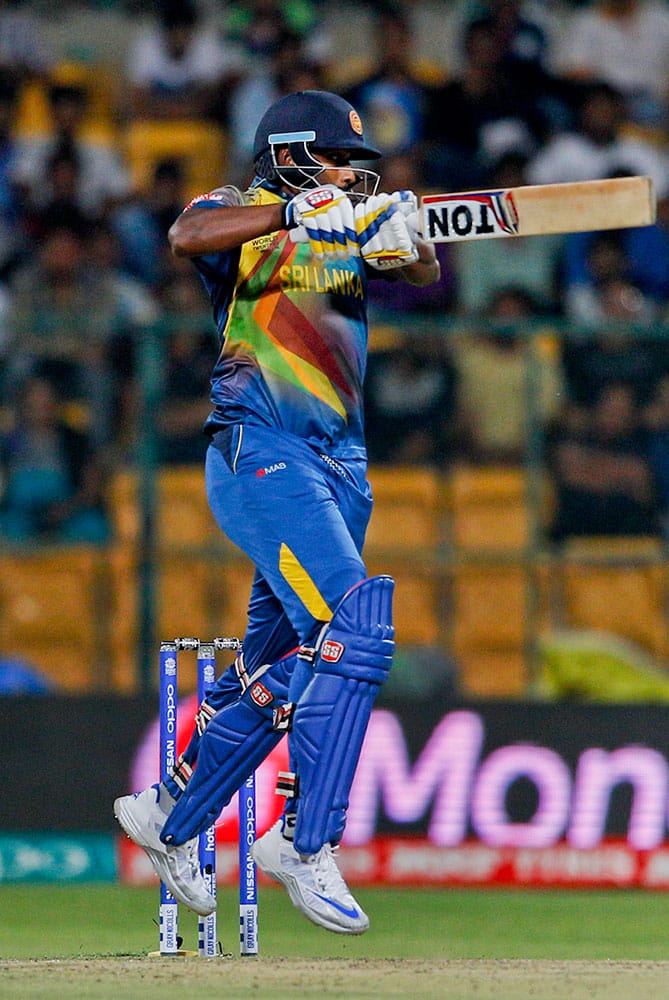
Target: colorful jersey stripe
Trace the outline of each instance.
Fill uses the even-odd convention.
[[[240,420],[278,427],[303,438],[331,454],[343,457],[363,457],[362,387],[367,347],[366,297],[368,284],[362,259],[320,261],[313,257],[307,243],[293,243],[285,230],[253,240],[234,251],[194,259],[211,299],[221,341],[221,351],[212,378],[212,399],[215,408],[208,422],[211,428]],[[243,197],[247,204],[265,204],[282,200],[279,195],[261,186],[251,188]],[[190,203],[215,207],[226,202],[226,188]]]

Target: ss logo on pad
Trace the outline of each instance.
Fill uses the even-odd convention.
[[[337,641],[329,640],[324,642],[321,651],[321,658],[328,662],[337,662],[343,654],[345,649],[344,645]]]

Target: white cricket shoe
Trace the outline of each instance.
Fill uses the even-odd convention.
[[[199,842],[194,838],[180,846],[163,844],[159,836],[167,817],[158,804],[159,791],[155,785],[141,792],[117,798],[114,803],[114,815],[127,835],[146,852],[156,873],[176,899],[200,915],[205,916],[216,910],[216,900],[208,891],[200,869],[197,846]]]
[[[347,934],[361,934],[369,928],[369,919],[352,895],[337,866],[334,850],[328,843],[316,854],[304,859],[298,853],[291,842],[282,836],[282,823],[281,818],[260,838],[253,844],[250,852],[254,860],[265,874],[284,885],[293,904],[311,921],[331,931]]]

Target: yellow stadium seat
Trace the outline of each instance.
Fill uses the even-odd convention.
[[[524,654],[518,650],[509,650],[504,652],[496,651],[479,652],[470,650],[458,657],[458,667],[459,679],[464,695],[475,698],[516,698],[525,696],[528,680]]]
[[[558,586],[561,599],[558,612],[564,625],[571,628],[594,629],[610,632],[637,643],[651,653],[664,658],[667,652],[667,625],[665,620],[666,586],[666,567],[663,561],[662,544],[658,539],[644,538],[591,538],[572,540],[566,547],[559,564]]]
[[[196,545],[208,543],[218,530],[208,506],[206,494],[203,468],[199,465],[167,467],[160,470],[158,499],[159,511],[158,537],[160,545]]]
[[[396,580],[394,615],[397,642],[405,644],[438,644],[445,634],[441,626],[443,573],[436,560],[443,533],[447,498],[443,478],[437,470],[425,467],[371,466],[368,475],[374,498],[374,505],[364,551],[365,561],[369,574],[388,573]]]
[[[463,689],[471,695],[491,697],[516,697],[524,691],[529,678],[533,637],[546,628],[550,621],[550,563],[526,563],[519,562],[455,565],[452,570],[450,610],[452,653],[459,667]]]
[[[242,556],[221,559],[205,551],[188,553],[165,550],[159,555],[154,594],[157,635],[156,641],[187,635],[206,638],[222,635],[243,637],[246,627],[246,612],[253,574],[253,565]],[[120,692],[130,692],[136,689],[139,634],[139,564],[136,550],[132,545],[118,544],[110,553],[109,561],[113,582],[113,592],[110,606],[113,664],[111,673],[113,687]],[[185,691],[193,688],[195,673],[187,667],[180,675],[180,685]]]
[[[215,561],[213,568],[216,580],[215,586],[217,599],[216,612],[217,629],[220,634],[242,637],[246,631],[248,603],[254,574],[254,567],[250,560],[240,553]]]
[[[108,490],[109,513],[115,538],[120,542],[127,543],[133,543],[138,540],[140,532],[140,513],[138,499],[138,490],[137,473],[133,470],[123,468],[114,472],[110,479]]]
[[[437,645],[443,641],[445,634],[441,617],[443,606],[441,591],[441,581],[439,573],[428,568],[422,569],[418,563],[414,568],[404,561],[394,562],[392,558],[376,559],[367,561],[367,568],[370,575],[389,573],[395,579],[395,591],[393,607],[393,617],[397,643],[407,645]]]
[[[451,525],[452,541],[455,547],[468,550],[509,551],[523,551],[530,541],[530,518],[528,513],[526,472],[519,468],[487,466],[479,467],[462,465],[454,468],[450,474]]]
[[[5,654],[23,657],[40,669],[62,690],[74,692],[105,688],[109,682],[108,608],[109,592],[108,564],[105,549],[72,547],[0,555],[0,646]]]
[[[158,641],[185,635],[207,637],[213,634],[211,598],[212,592],[212,572],[210,562],[204,557],[179,554],[159,556],[154,582],[155,588],[153,596],[158,633],[155,637],[157,664]],[[139,603],[140,593],[139,564],[136,552],[128,546],[117,546],[110,557],[113,576],[113,591],[111,604],[113,661],[112,675],[114,688],[121,691],[134,690],[136,679],[140,624]],[[179,679],[183,689],[192,689],[194,678],[185,672]]]
[[[523,648],[526,626],[527,578],[521,565],[499,566],[464,565],[456,567],[453,572],[452,606],[453,622],[453,646],[456,657],[466,650],[486,650],[505,651]]]
[[[124,129],[123,144],[136,190],[147,190],[150,186],[156,165],[163,159],[172,158],[182,161],[185,172],[185,195],[190,198],[222,185],[225,174],[227,144],[225,132],[215,125],[197,120],[171,121],[167,122],[159,121],[135,120]]]
[[[48,81],[34,80],[25,84],[21,91],[17,109],[15,130],[19,138],[50,134],[53,128],[48,89],[51,83],[82,87],[87,93],[88,105],[81,129],[81,138],[109,145],[116,144],[118,135],[117,124],[120,94],[118,73],[111,67],[101,63],[89,65],[64,60],[55,67]]]
[[[368,475],[372,489],[374,506],[365,544],[371,550],[391,549],[396,552],[400,550],[410,553],[426,547],[431,549],[440,543],[446,498],[443,482],[438,472],[429,468],[371,466]]]
[[[203,469],[198,465],[162,467],[157,473],[156,494],[156,509],[159,546],[194,546],[208,544],[218,531],[209,509],[206,496]],[[135,470],[121,469],[114,474],[110,487],[110,500],[111,516],[116,538],[120,541],[134,543],[139,540],[141,519],[139,474]]]

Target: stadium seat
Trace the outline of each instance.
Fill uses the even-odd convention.
[[[191,120],[165,122],[159,121],[134,120],[126,127],[123,134],[123,144],[130,168],[134,186],[138,190],[144,191],[149,189],[157,162],[167,158],[182,160],[185,172],[185,195],[190,198],[220,186],[225,175],[227,137],[221,128],[203,121]]]
[[[435,469],[420,467],[401,467],[371,466],[368,475],[372,489],[374,506],[366,540],[366,550],[375,551],[390,548],[414,553],[423,547],[431,550],[439,543],[442,535],[447,496],[443,479]]]
[[[471,550],[504,551],[523,551],[531,540],[531,521],[528,509],[528,482],[524,469],[507,467],[458,465],[452,470],[449,481],[451,508],[451,541],[456,548]]]
[[[666,574],[661,541],[651,538],[599,538],[571,539],[558,563],[559,609],[562,624],[567,627],[607,631],[637,643],[647,651],[659,657],[665,657],[668,650],[665,608],[667,591]]]
[[[158,529],[158,543],[162,546],[195,546],[208,544],[217,531],[216,526],[207,504],[203,471],[199,464],[159,468],[157,475],[156,494]],[[111,516],[116,538],[121,542],[135,543],[139,540],[141,519],[140,500],[140,481],[136,470],[120,469],[112,478],[110,489]]]
[[[5,553],[0,556],[0,644],[4,654],[21,656],[47,675],[58,689],[74,693],[106,688],[110,680],[109,635],[107,613],[110,581],[105,550],[86,546]]]
[[[444,608],[441,591],[440,573],[428,567],[422,568],[419,563],[412,565],[401,559],[396,560],[391,557],[366,559],[367,570],[370,575],[389,573],[395,580],[395,597],[393,607],[393,616],[397,643],[407,645],[439,645],[445,640],[446,630],[442,627],[441,612]]]
[[[443,572],[438,564],[439,548],[443,537],[447,503],[444,478],[435,469],[420,467],[396,467],[372,466],[368,473],[373,492],[374,506],[363,553],[369,574],[388,573],[396,579],[396,595],[394,605],[394,618],[397,641],[404,644],[438,644],[443,640],[444,630],[441,626]]]
[[[249,559],[239,552],[234,554],[228,552],[225,558],[216,560],[212,567],[215,580],[216,605],[215,616],[218,634],[230,635],[242,637],[246,631],[248,602],[255,569]]]
[[[452,625],[452,652],[459,666],[463,690],[472,695],[487,697],[514,697],[523,693],[529,679],[532,637],[548,626],[550,614],[548,585],[550,578],[550,565],[538,561],[526,563],[514,561],[508,563],[490,562],[457,564],[453,566],[450,611]]]
[[[523,650],[510,650],[504,651],[481,651],[470,650],[460,654],[457,659],[459,684],[462,692],[467,697],[485,699],[509,699],[525,697],[529,679]]]
[[[157,642],[183,635],[205,636],[213,634],[212,581],[212,570],[209,560],[203,556],[164,553],[159,556],[153,594],[157,624],[156,647],[156,664],[158,655]],[[113,579],[113,590],[110,608],[113,657],[112,679],[114,688],[120,691],[133,691],[136,683],[140,620],[140,566],[137,552],[129,546],[116,546],[110,554],[110,563]],[[184,689],[192,689],[192,677],[185,673],[180,679]]]
[[[504,650],[522,648],[525,633],[526,579],[522,566],[476,565],[456,566],[453,571],[453,641],[456,655],[465,650]]]
[[[100,63],[88,65],[83,63],[62,60],[54,69],[48,82],[36,79],[26,83],[20,94],[17,110],[15,131],[18,137],[30,137],[49,134],[52,130],[52,119],[49,103],[48,87],[52,83],[82,87],[88,95],[88,106],[81,130],[81,138],[112,146],[118,141],[117,119],[120,94],[118,74],[110,67]]]

